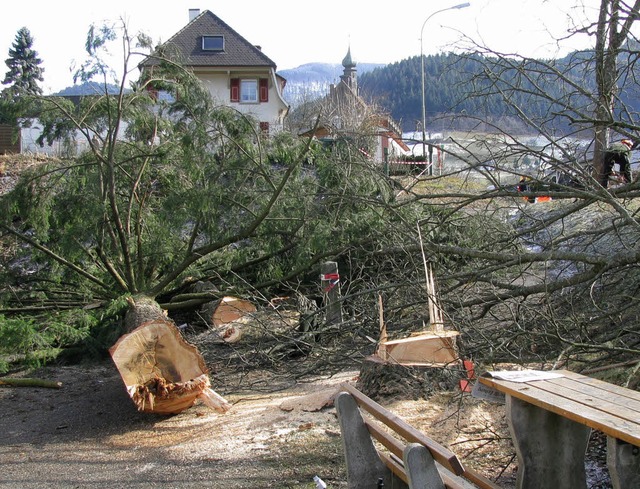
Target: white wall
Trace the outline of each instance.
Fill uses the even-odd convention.
[[[42,148],[36,141],[42,132],[42,127],[38,122],[34,122],[31,127],[21,129],[21,153],[26,153],[43,154],[60,157],[76,155],[86,150],[89,146],[87,141],[80,133],[76,133],[74,148],[70,148],[61,141],[55,140],[50,146],[45,143]]]
[[[268,122],[272,126],[282,126],[282,120],[281,112],[287,109],[271,79],[269,83],[269,95],[268,102],[258,103],[246,103],[230,102],[230,83],[229,81],[231,77],[265,77],[264,73],[260,74],[254,73],[239,73],[230,75],[226,73],[210,73],[206,74],[198,73],[197,75],[211,94],[215,102],[221,105],[229,106],[245,114],[250,115],[261,122]]]

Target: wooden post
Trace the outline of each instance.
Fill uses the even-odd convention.
[[[321,265],[321,284],[324,304],[326,308],[326,314],[325,319],[327,324],[337,324],[342,322],[342,315],[340,297],[340,281],[337,262],[326,262]]]
[[[422,256],[425,274],[425,280],[427,292],[427,300],[431,327],[431,331],[441,333],[444,331],[442,311],[437,300],[434,276],[432,270],[430,263],[428,263],[424,249],[420,227],[420,223],[418,221],[417,226],[418,235],[420,242]]]
[[[379,315],[380,333],[377,351],[377,355],[384,361],[388,360],[388,357],[386,349],[386,342],[388,341],[388,337],[386,327],[384,320],[384,314],[382,298],[380,294],[378,297]]]

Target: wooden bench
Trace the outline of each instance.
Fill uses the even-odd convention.
[[[520,382],[499,379],[484,373],[479,379],[480,383],[505,394],[507,418],[518,458],[517,489],[527,489],[552,488],[557,489],[575,489],[586,488],[585,455],[592,428],[607,434],[607,463],[614,488],[640,488],[640,393],[576,373],[562,370],[553,372],[561,374],[558,378]]]
[[[463,489],[478,488],[495,489],[499,487],[475,471],[465,468],[455,454],[428,437],[350,385],[344,384],[336,399],[335,403],[341,430],[347,468],[348,489],[375,489],[382,480],[385,489]]]

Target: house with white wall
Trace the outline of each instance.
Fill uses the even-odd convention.
[[[178,60],[198,77],[218,103],[234,108],[258,121],[260,130],[264,133],[275,133],[282,130],[289,108],[283,97],[286,80],[276,73],[276,64],[264,54],[259,46],[253,45],[209,10],[189,9],[189,23],[164,43],[163,47],[174,54]],[[73,148],[63,148],[63,143],[58,141],[40,148],[35,142],[41,130],[37,122],[30,128],[23,128],[17,138],[11,126],[0,126],[0,154],[34,152],[61,156]],[[159,63],[156,57],[150,56],[140,64],[140,70],[151,70]],[[77,152],[85,149],[77,147]]]
[[[253,45],[209,10],[189,9],[189,23],[165,42],[162,46],[165,51],[169,52],[200,79],[217,102],[232,107],[258,121],[261,131],[271,133],[281,131],[289,108],[282,95],[286,80],[282,77],[276,74],[276,64],[264,54],[259,46]],[[158,65],[158,60],[151,56],[141,63],[141,70],[152,70],[154,65]]]

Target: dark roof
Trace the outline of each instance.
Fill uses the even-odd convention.
[[[276,64],[258,48],[249,42],[218,17],[208,10],[205,10],[167,41],[163,45],[179,57],[180,62],[184,65],[193,67],[226,66],[266,66],[276,68]],[[224,36],[224,51],[203,51],[202,46],[202,36]],[[158,62],[151,57],[145,60],[142,65],[154,65]]]

